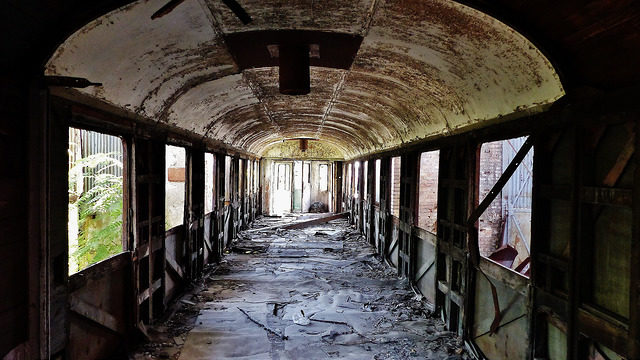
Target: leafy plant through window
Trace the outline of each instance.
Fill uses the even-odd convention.
[[[70,128],[69,157],[69,273],[72,274],[122,251],[123,181],[123,148],[121,139],[113,136],[82,130]]]

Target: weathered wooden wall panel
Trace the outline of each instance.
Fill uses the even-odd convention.
[[[93,265],[69,277],[70,289],[70,327],[69,342],[67,350],[70,359],[102,359],[118,354],[122,356],[126,353],[127,336],[130,332],[133,310],[135,306],[132,294],[132,264],[130,252],[124,252]]]
[[[204,220],[204,227],[203,231],[204,237],[204,262],[205,264],[209,263],[213,260],[214,256],[214,248],[213,244],[215,243],[213,236],[213,212],[212,212],[205,215]]]
[[[165,239],[165,254],[167,265],[166,264],[165,284],[166,282],[165,297],[167,302],[173,300],[186,283],[185,273],[186,250],[184,225],[181,225],[166,232]]]
[[[417,240],[416,242],[415,261],[415,268],[416,270],[413,279],[416,283],[417,287],[425,298],[431,305],[435,305],[436,299],[435,289],[436,287],[436,248],[435,246],[437,239],[435,235],[426,231],[419,231],[419,234],[414,235]]]

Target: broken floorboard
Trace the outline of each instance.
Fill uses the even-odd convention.
[[[423,300],[412,292],[406,280],[398,279],[395,270],[384,265],[376,256],[374,251],[356,231],[350,229],[346,220],[335,220],[329,223],[302,229],[282,230],[243,234],[244,241],[252,249],[260,249],[249,254],[238,252],[227,255],[214,274],[207,275],[203,289],[191,298],[197,305],[186,307],[200,310],[192,323],[194,327],[182,335],[175,337],[172,347],[179,349],[169,353],[173,359],[385,359],[466,359],[462,343],[455,335],[444,330],[443,322],[431,317]],[[161,356],[168,354],[160,343]],[[153,359],[156,353],[152,350],[147,352]],[[165,325],[159,325],[160,332]]]
[[[249,233],[280,229],[300,229],[311,226],[315,225],[319,225],[331,221],[339,219],[348,217],[349,213],[347,212],[342,212],[344,213],[332,214],[311,219],[298,221],[297,220],[292,222],[268,227],[256,228],[250,229],[245,232]]]

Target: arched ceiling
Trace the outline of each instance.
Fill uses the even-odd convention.
[[[565,93],[552,65],[532,43],[504,24],[478,11],[449,0],[412,1],[352,0],[318,1],[250,0],[238,1],[254,21],[245,26],[220,0],[186,0],[166,16],[152,20],[151,15],[165,4],[167,0],[137,1],[105,15],[83,27],[60,46],[47,65],[46,74],[81,77],[104,85],[78,90],[155,121],[172,125],[259,155],[271,144],[284,139],[309,138],[325,141],[341,150],[346,159],[412,142],[543,110]],[[362,41],[349,68],[311,66],[311,94],[302,96],[281,95],[278,90],[278,67],[241,68],[230,47],[230,40],[237,35],[283,30],[302,30],[343,34]],[[332,61],[322,56],[330,53],[324,45],[319,48],[319,61]],[[255,45],[255,53],[268,52],[268,48]]]

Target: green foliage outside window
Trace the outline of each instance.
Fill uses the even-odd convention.
[[[111,174],[109,170],[113,168],[122,169],[122,162],[115,157],[114,153],[99,153],[78,160],[69,171],[69,203],[78,207],[78,247],[71,255],[77,264],[79,269],[83,269],[90,265],[105,259],[122,251],[122,213],[123,209],[122,188],[122,177]],[[87,178],[92,179],[93,187],[83,192],[82,185]]]

